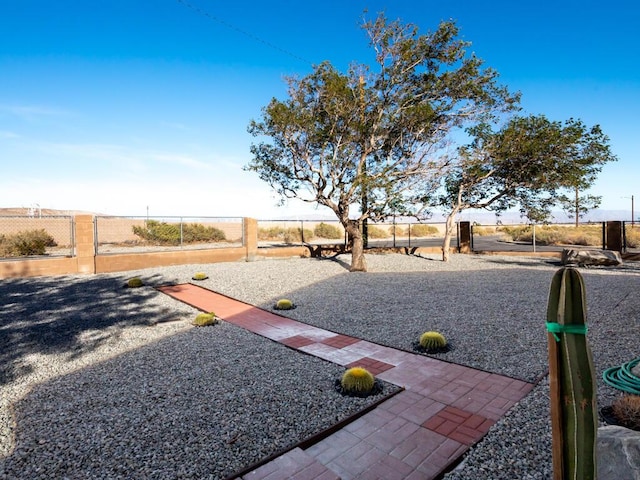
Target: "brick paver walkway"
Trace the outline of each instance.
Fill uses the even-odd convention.
[[[280,316],[192,284],[159,287],[162,292],[204,311],[214,311],[219,318],[291,347],[346,367],[358,365],[365,367],[380,379],[404,387],[404,390],[331,435],[306,449],[296,448],[243,476],[243,480],[310,479],[432,479],[437,477],[485,435],[493,424],[534,387],[530,383],[402,351],[322,329]]]

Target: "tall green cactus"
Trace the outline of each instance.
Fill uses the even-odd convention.
[[[549,295],[547,321],[549,351],[554,480],[587,480],[596,478],[596,437],[598,424],[597,420],[596,383],[591,352],[587,341],[586,304],[584,282],[579,272],[573,268],[560,268],[553,277]]]

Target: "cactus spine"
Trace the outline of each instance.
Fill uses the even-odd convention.
[[[591,353],[586,336],[586,306],[584,282],[579,272],[572,268],[560,268],[553,277],[549,295],[547,321],[549,351],[553,452],[554,480],[596,480],[596,442],[597,426],[596,383]]]

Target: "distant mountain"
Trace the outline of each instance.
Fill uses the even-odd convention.
[[[495,213],[484,211],[463,211],[459,216],[458,220],[474,222],[485,225],[495,225],[498,220],[505,224],[516,224],[529,223],[527,219],[522,217],[519,212],[515,211],[504,212],[501,216],[497,217]],[[622,221],[626,220],[630,222],[630,212],[622,210],[593,210],[583,217],[580,221],[581,223],[594,222],[613,221],[617,220]],[[273,220],[285,220],[290,221],[294,220],[315,221],[336,221],[336,218],[330,214],[312,214],[292,216],[290,215],[283,215]],[[575,221],[568,217],[564,212],[558,211],[552,212],[551,223],[572,223]],[[445,215],[439,212],[435,212],[426,222],[433,223],[443,223],[446,219]],[[411,223],[417,221],[412,217],[401,217],[399,216],[395,218],[396,223]],[[390,218],[388,222],[393,221]]]
[[[41,216],[61,216],[82,214],[97,215],[101,215],[96,213],[77,210],[62,210],[45,208],[25,207],[11,207],[1,208],[0,206],[0,216]]]

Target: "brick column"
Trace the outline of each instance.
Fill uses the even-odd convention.
[[[459,224],[459,253],[471,253],[471,229],[469,221],[460,221]]]
[[[246,251],[246,261],[254,261],[257,255],[258,249],[258,233],[257,220],[250,218],[244,218],[244,240]]]
[[[74,220],[76,255],[78,273],[84,273],[91,274],[95,273],[95,254],[94,231],[94,220],[92,215],[76,215]]]
[[[607,221],[606,224],[606,234],[605,249],[620,252],[622,252],[623,246],[623,238],[622,221]]]

